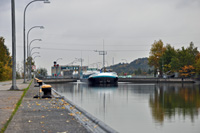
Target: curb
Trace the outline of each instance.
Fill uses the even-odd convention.
[[[69,100],[67,98],[63,97],[64,101],[68,102],[72,107],[74,107],[84,115],[88,118],[95,124],[98,126],[104,131],[108,133],[118,133],[118,132],[103,122],[86,111],[80,107]],[[52,90],[53,92],[61,97],[62,97],[62,95],[56,91],[56,90],[52,88]]]

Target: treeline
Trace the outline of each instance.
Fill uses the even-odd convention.
[[[169,75],[175,72],[180,73],[178,74],[182,77],[191,77],[200,74],[200,54],[197,48],[198,47],[195,47],[193,42],[191,42],[187,48],[181,47],[183,48],[177,49],[176,49],[172,46],[169,44],[168,43],[165,47],[161,39],[160,41],[155,41],[152,45],[150,52],[150,55],[148,59],[149,63],[148,62],[149,65],[154,67],[154,73],[163,76],[163,74],[165,74]]]
[[[2,81],[12,79],[12,57],[11,57],[8,49],[5,44],[4,45],[5,39],[2,37],[0,37],[0,81]]]

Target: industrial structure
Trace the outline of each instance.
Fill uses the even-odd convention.
[[[82,67],[78,65],[60,65],[55,63],[57,62],[54,62],[54,64],[51,68],[51,76],[56,77],[60,77],[73,78],[77,78],[81,76],[79,75],[81,75],[83,71],[87,71],[88,67],[89,66],[82,66]]]

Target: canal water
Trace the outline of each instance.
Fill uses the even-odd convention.
[[[81,107],[116,130],[121,133],[178,133],[200,133],[200,85],[196,84],[142,84],[124,83],[120,83],[115,87],[90,87],[85,83],[77,82],[72,83],[52,84],[53,88],[55,89],[68,99]]]

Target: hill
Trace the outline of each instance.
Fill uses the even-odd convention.
[[[143,75],[152,73],[152,69],[153,71],[152,66],[151,68],[148,64],[148,58],[146,57],[144,58],[139,58],[135,60],[130,63],[120,63],[109,67],[109,69],[111,69],[115,72],[119,74],[117,75],[124,75],[126,73],[132,75]]]

